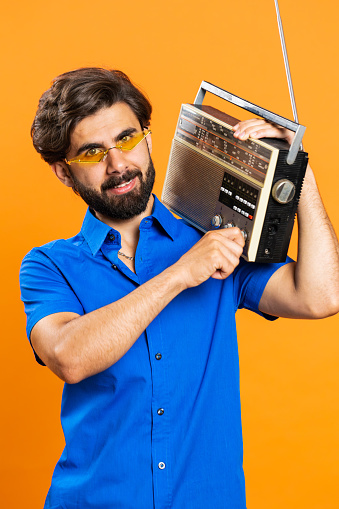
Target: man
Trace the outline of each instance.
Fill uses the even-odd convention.
[[[21,270],[21,286],[27,314],[27,332],[38,361],[46,365],[65,382],[61,416],[66,443],[65,449],[56,467],[45,508],[107,508],[242,509],[246,508],[243,469],[237,347],[234,315],[237,308],[245,307],[267,317],[320,318],[339,312],[339,280],[338,243],[319,196],[312,172],[308,167],[298,213],[300,237],[297,263],[263,264],[247,263],[240,258],[244,243],[241,232],[236,228],[202,234],[176,218],[151,194],[155,171],[151,159],[150,104],[122,72],[91,68],[78,70],[59,76],[41,99],[32,128],[34,146],[61,181],[80,195],[89,206],[81,231],[75,238],[56,241],[32,250],[25,258]],[[274,136],[291,140],[294,134],[258,119],[238,123],[234,134],[239,138]]]

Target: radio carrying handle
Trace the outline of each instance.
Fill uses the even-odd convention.
[[[306,129],[306,127],[293,121],[289,120],[270,111],[260,107],[235,95],[232,94],[206,81],[202,81],[197,95],[194,102],[194,105],[202,105],[206,92],[209,92],[237,106],[276,124],[295,132],[295,134],[287,156],[287,163],[290,165],[294,163]]]

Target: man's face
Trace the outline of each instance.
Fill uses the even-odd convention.
[[[149,150],[150,146],[150,135],[129,152],[123,152],[115,148],[109,151],[104,161],[90,164],[72,163],[68,168],[73,184],[73,188],[94,211],[103,216],[112,219],[128,219],[137,216],[145,211],[149,202],[154,182],[155,173]],[[106,149],[116,145],[123,136],[141,131],[140,123],[130,107],[124,103],[116,103],[111,107],[103,109],[79,122],[71,136],[71,147],[66,159],[71,159],[79,154],[92,147]]]

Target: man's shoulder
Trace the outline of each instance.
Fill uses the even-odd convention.
[[[24,260],[31,260],[45,258],[57,258],[61,257],[70,256],[72,253],[75,254],[80,251],[78,249],[83,247],[85,243],[83,235],[80,233],[73,237],[66,239],[57,239],[49,242],[40,246],[34,247],[25,255]]]

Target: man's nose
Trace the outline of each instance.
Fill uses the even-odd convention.
[[[117,147],[113,147],[108,150],[106,158],[107,169],[107,173],[111,174],[114,173],[120,173],[126,170],[128,166],[128,163],[126,159],[126,154]]]

